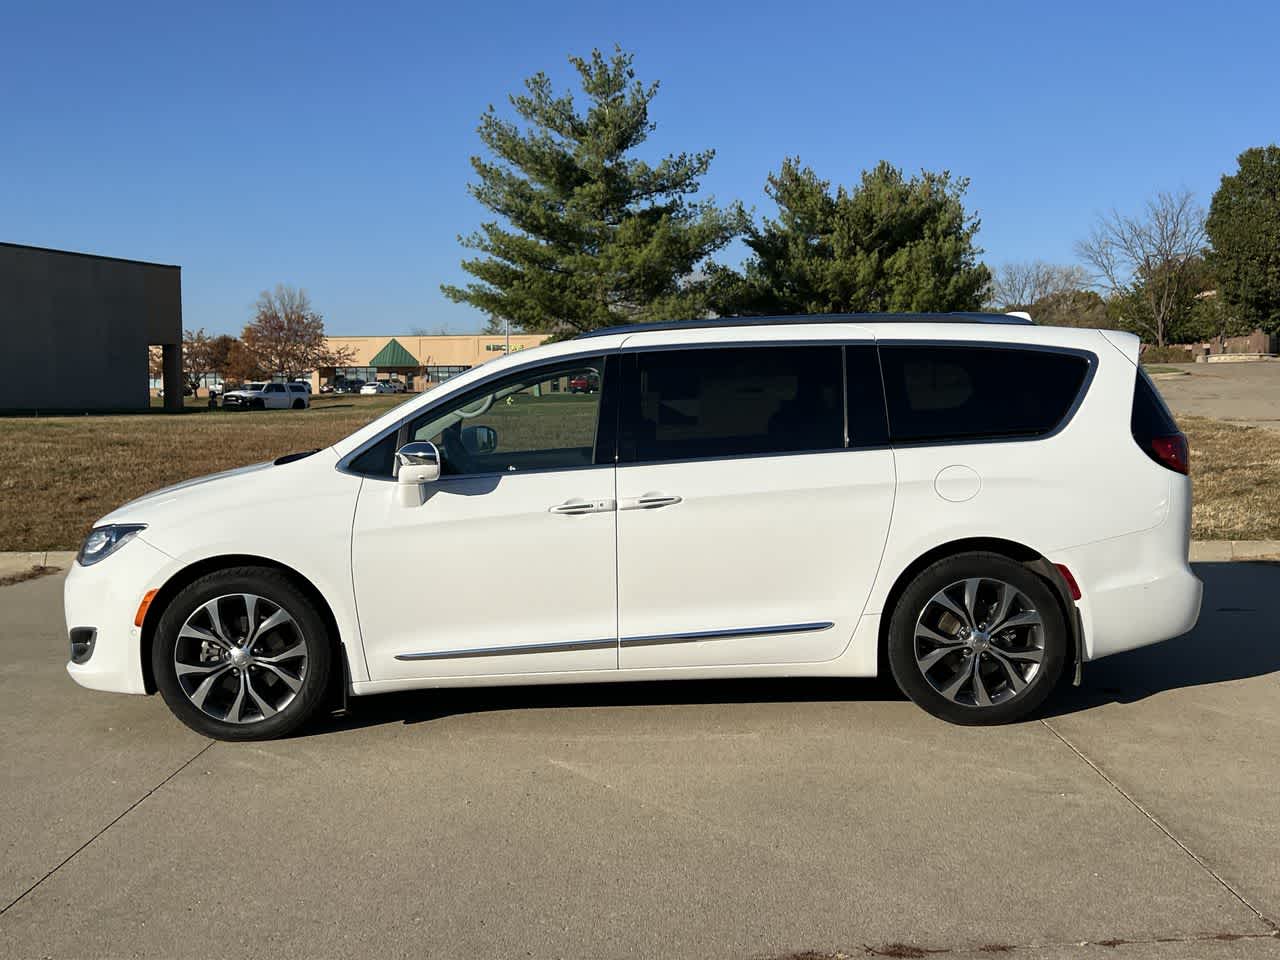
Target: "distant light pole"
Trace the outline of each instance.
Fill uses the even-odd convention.
[[[509,355],[510,349],[510,323],[509,318],[504,317],[504,326],[505,340],[504,355]]]

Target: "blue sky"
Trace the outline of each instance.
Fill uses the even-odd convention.
[[[772,212],[762,193],[764,177],[792,153],[830,180],[848,182],[882,158],[908,169],[948,169],[973,181],[967,200],[984,222],[980,236],[989,263],[1036,258],[1065,262],[1099,210],[1135,207],[1156,190],[1190,188],[1205,202],[1242,149],[1280,139],[1280,5],[1268,0],[1237,3],[766,3],[750,0],[727,3],[217,3],[192,8],[164,3],[8,3],[0,20],[0,240],[182,264],[186,326],[238,333],[259,290],[281,281],[304,286],[334,333],[394,333],[415,327],[475,330],[484,317],[441,296],[438,284],[463,280],[456,236],[474,229],[485,213],[466,193],[478,115],[542,68],[564,85],[572,79],[566,56],[620,43],[635,53],[638,75],[663,83],[651,114],[659,126],[644,155],[712,147],[718,152],[702,192]]]

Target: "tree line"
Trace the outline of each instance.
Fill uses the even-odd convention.
[[[727,315],[900,311],[1027,310],[1039,323],[1125,327],[1160,345],[1280,326],[1280,147],[1245,150],[1236,173],[1224,177],[1206,215],[1189,192],[1156,194],[1140,212],[1104,214],[1076,249],[1082,264],[1011,263],[991,271],[975,241],[981,221],[963,202],[970,181],[946,171],[908,175],[885,161],[862,173],[853,185],[831,185],[797,157],[785,157],[763,188],[779,213],[760,222],[737,201],[722,206],[697,194],[715,156],[713,150],[668,155],[652,165],[635,154],[656,128],[649,111],[660,85],[637,80],[632,55],[619,49],[571,58],[582,96],[556,90],[545,73],[536,73],[510,101],[514,119],[488,107],[477,131],[488,154],[470,159],[477,178],[468,190],[493,216],[459,241],[476,255],[461,262],[470,282],[441,285],[446,296],[489,314],[491,330],[509,322],[516,329],[562,337],[620,323]],[[739,270],[712,259],[740,237],[749,252]]]
[[[329,345],[325,335],[323,316],[314,309],[305,290],[282,284],[269,291],[263,291],[255,302],[253,319],[247,323],[239,337],[207,334],[203,328],[185,330],[182,346],[182,368],[185,388],[192,393],[204,384],[205,377],[212,375],[229,384],[237,384],[281,376],[286,379],[300,378],[321,367],[338,367],[350,364],[355,354],[348,348],[335,348]],[[150,364],[151,377],[163,376],[160,352],[153,349]]]

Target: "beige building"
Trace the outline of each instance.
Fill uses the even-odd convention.
[[[471,368],[504,355],[509,341],[511,352],[537,346],[548,338],[543,335],[513,334],[508,338],[501,335],[455,335],[421,336],[416,335],[327,337],[331,350],[349,350],[352,358],[346,366],[321,368],[312,375],[312,389],[317,392],[325,384],[337,381],[398,379],[405,383],[408,390],[416,392]]]

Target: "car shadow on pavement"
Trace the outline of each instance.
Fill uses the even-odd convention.
[[[512,710],[767,703],[808,703],[904,699],[893,683],[876,678],[769,678],[761,679],[687,680],[540,685],[517,687],[444,688],[352,698],[350,715],[315,725],[301,734],[320,734],[393,723],[418,724],[442,719],[450,716]]]
[[[1064,715],[1108,703],[1130,703],[1172,689],[1244,679],[1280,672],[1280,613],[1271,601],[1280,595],[1280,562],[1260,560],[1192,564],[1205,587],[1199,622],[1191,632],[1166,642],[1114,655],[1084,666],[1082,687],[1065,686],[1040,713],[1044,716]]]
[[[1075,689],[1066,682],[1037,716],[1048,717],[1074,713],[1108,703],[1131,703],[1169,689],[1242,679],[1280,672],[1280,618],[1269,600],[1280,592],[1280,561],[1242,561],[1193,565],[1206,588],[1197,628],[1181,637],[1084,665],[1084,685]],[[424,690],[351,699],[351,714],[315,725],[302,735],[314,735],[395,723],[425,723],[455,715],[508,710],[619,707],[635,706],[899,700],[904,699],[887,675],[880,678],[796,678],[688,681],[622,682]]]

